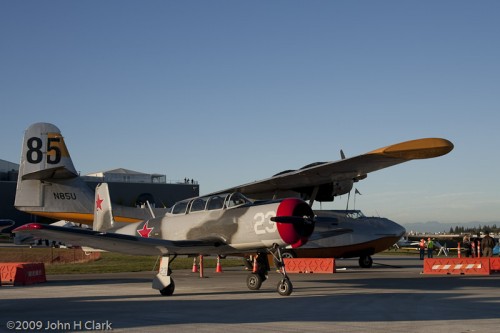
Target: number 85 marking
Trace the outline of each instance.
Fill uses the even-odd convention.
[[[266,213],[259,213],[255,214],[254,219],[255,222],[254,226],[254,230],[257,235],[260,235],[268,233],[272,233],[276,231],[277,229],[277,224],[271,221],[270,222],[270,218],[276,216],[275,212],[274,211],[270,211]]]
[[[43,143],[41,138],[36,137],[32,137],[27,140],[27,147],[26,158],[29,163],[33,164],[37,164],[43,161],[43,153],[42,149]],[[60,163],[61,159],[62,152],[58,145],[61,141],[61,139],[57,137],[48,137],[47,140],[47,153],[46,158],[48,164],[56,164]]]

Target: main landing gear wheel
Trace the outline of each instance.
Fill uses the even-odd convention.
[[[363,268],[371,268],[373,264],[373,260],[372,260],[371,256],[367,255],[365,256],[361,256],[359,259],[359,266]]]
[[[161,295],[164,296],[169,296],[173,295],[175,288],[175,284],[173,279],[171,279],[171,284],[166,287],[160,290]]]
[[[247,278],[247,285],[248,289],[253,290],[259,290],[261,286],[264,279],[258,274],[252,273],[253,274],[249,274]]]
[[[175,288],[175,284],[171,276],[172,272],[169,265],[171,261],[175,260],[176,256],[175,254],[171,260],[169,255],[165,255],[161,257],[160,266],[156,275],[153,279],[152,284],[152,288],[158,290],[162,296],[171,296],[174,292]]]

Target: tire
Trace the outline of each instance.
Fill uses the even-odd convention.
[[[278,283],[277,288],[279,295],[284,296],[288,296],[292,293],[293,289],[293,286],[291,282],[288,278],[284,278]]]
[[[247,278],[247,285],[248,289],[253,290],[259,290],[261,286],[263,281],[262,277],[258,274],[257,274],[251,273],[253,274],[249,274]]]
[[[173,279],[171,279],[171,281],[170,285],[160,290],[160,294],[163,296],[169,296],[173,295],[175,288],[175,284]]]
[[[359,266],[363,268],[371,268],[373,264],[373,260],[372,260],[371,256],[367,255],[368,256],[361,256],[359,259]]]
[[[297,257],[297,255],[292,251],[283,251],[281,255],[282,255],[282,258],[287,258],[292,259]]]

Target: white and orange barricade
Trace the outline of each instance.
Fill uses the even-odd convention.
[[[472,275],[490,275],[490,262],[489,258],[425,258],[424,263],[424,274],[443,274]]]

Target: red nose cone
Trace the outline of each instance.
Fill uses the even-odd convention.
[[[315,228],[313,223],[306,223],[305,220],[303,224],[277,223],[278,232],[283,241],[295,248],[305,244]],[[307,216],[312,217],[313,213],[309,205],[300,199],[294,198],[290,198],[288,199],[284,199],[280,204],[277,210],[277,216],[293,216],[302,217]]]

